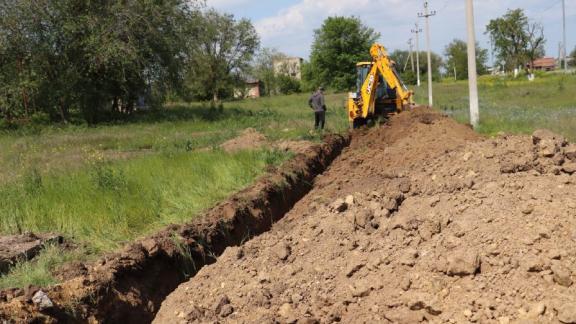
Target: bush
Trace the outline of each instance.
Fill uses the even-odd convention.
[[[124,173],[121,169],[116,169],[105,163],[95,165],[93,173],[93,180],[97,187],[102,190],[120,191],[126,188],[128,184],[126,177]]]
[[[281,94],[287,94],[300,93],[301,91],[301,82],[289,76],[285,75],[279,75],[277,78],[278,89]]]

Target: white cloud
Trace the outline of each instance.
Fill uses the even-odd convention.
[[[209,7],[213,7],[219,9],[228,9],[236,7],[238,7],[247,3],[251,2],[251,0],[206,0],[207,4]]]
[[[382,34],[381,42],[390,49],[405,48],[408,39],[413,36],[410,31],[417,20],[423,26],[425,22],[417,17],[417,13],[423,10],[423,0],[298,0],[296,3],[266,17],[255,21],[255,25],[261,37],[263,46],[276,48],[290,55],[308,56],[313,39],[313,31],[320,27],[325,18],[336,15],[357,16],[366,24]],[[547,39],[548,54],[554,55],[559,41],[560,26],[559,15],[561,6],[558,0],[475,0],[475,4],[477,37],[483,47],[488,47],[488,40],[484,33],[486,24],[493,18],[500,16],[509,8],[526,8],[526,13],[532,20],[543,22]],[[434,51],[442,53],[445,45],[455,38],[466,39],[464,8],[464,0],[429,0],[430,8],[438,11],[437,15],[431,18],[431,46]],[[208,5],[231,12],[249,4],[256,6],[261,1],[251,0],[208,0]],[[566,1],[568,18],[576,14],[576,1]],[[576,27],[575,19],[569,19],[568,31]],[[423,33],[421,39],[421,49],[426,48]],[[573,40],[567,44],[574,46],[575,36],[570,36]]]
[[[364,0],[302,0],[302,1],[288,8],[281,10],[277,15],[260,20],[256,24],[257,29],[264,40],[285,35],[303,31],[309,31],[318,26],[326,17],[336,15],[341,15],[360,14],[370,7],[370,3],[374,3],[374,1]],[[389,0],[385,2],[400,2],[396,0]]]

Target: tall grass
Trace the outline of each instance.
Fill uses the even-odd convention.
[[[25,287],[29,285],[34,285],[43,287],[57,283],[57,281],[54,277],[52,272],[69,262],[82,260],[83,261],[90,259],[90,257],[85,249],[67,250],[52,245],[46,247],[40,255],[32,262],[23,262],[16,264],[9,274],[4,276],[0,276],[0,289],[19,287]]]
[[[34,171],[25,176],[21,182],[0,187],[0,233],[20,233],[24,231],[61,233],[71,239],[89,246],[96,251],[106,251],[117,247],[137,237],[170,223],[180,223],[190,219],[194,215],[250,183],[270,164],[278,164],[286,158],[286,153],[275,151],[248,151],[231,154],[218,150],[163,154],[114,163],[96,162],[85,170],[43,177]]]
[[[576,142],[576,98],[573,93],[576,88],[576,75],[551,75],[541,74],[532,83],[522,78],[516,79],[489,76],[480,78],[479,83],[480,111],[481,124],[478,130],[482,133],[493,135],[499,132],[505,132],[523,134],[530,133],[539,128],[546,128],[563,135]],[[461,122],[467,123],[469,119],[468,102],[468,82],[442,82],[434,85],[434,103],[436,108],[446,113]],[[416,89],[417,97],[420,102],[426,102],[426,88],[424,84],[421,88]]]

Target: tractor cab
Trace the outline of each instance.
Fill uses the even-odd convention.
[[[375,103],[374,111],[376,115],[380,115],[392,113],[396,112],[396,93],[395,89],[390,89],[380,73],[378,73],[378,79],[373,81],[377,82],[376,89]],[[374,62],[361,62],[357,64],[357,70],[356,89],[357,93],[362,93],[362,88],[367,79],[370,72],[373,66]]]

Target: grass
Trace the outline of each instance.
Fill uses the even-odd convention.
[[[98,163],[85,170],[57,176],[41,177],[37,174],[28,175],[22,183],[3,187],[0,193],[3,198],[0,203],[0,230],[4,233],[19,233],[23,231],[62,233],[66,238],[80,244],[87,255],[97,255],[117,248],[135,239],[172,223],[182,223],[236,191],[248,185],[270,165],[278,165],[290,156],[285,152],[264,150],[246,151],[230,154],[217,150],[212,151],[180,153],[153,156],[114,163]],[[9,287],[15,283],[40,285],[53,282],[50,274],[56,266],[72,259],[79,260],[79,253],[60,254],[48,249],[36,262],[19,265],[8,275],[0,278],[0,288]]]
[[[213,151],[181,153],[152,156],[114,163],[98,163],[85,170],[57,176],[42,177],[38,174],[27,175],[22,183],[5,186],[0,190],[0,195],[5,198],[0,202],[0,231],[4,233],[39,232],[58,232],[75,241],[88,244],[97,251],[111,250],[142,235],[170,223],[182,223],[205,208],[214,204],[231,193],[250,184],[269,165],[277,165],[287,157],[286,153],[278,151],[247,151],[231,154],[218,150]]]
[[[63,265],[69,262],[82,260],[83,261],[87,260],[91,257],[82,249],[67,251],[54,245],[50,245],[45,248],[41,254],[32,262],[23,262],[16,264],[9,275],[0,276],[0,289],[19,287],[26,287],[32,284],[38,286],[44,287],[57,283],[57,281],[51,273]]]
[[[59,232],[82,248],[71,251],[62,251],[55,247],[50,247],[34,260],[16,265],[9,274],[0,277],[0,288],[55,284],[52,272],[63,264],[72,261],[83,261],[115,249],[137,238],[158,230],[168,224],[186,222],[231,194],[249,185],[271,165],[277,165],[290,157],[289,153],[266,149],[226,153],[218,148],[219,144],[235,136],[246,127],[255,128],[273,140],[287,140],[298,139],[319,140],[319,134],[310,132],[314,117],[307,105],[307,94],[224,103],[222,107],[213,108],[200,104],[171,104],[163,111],[145,113],[123,123],[90,127],[78,125],[40,127],[0,133],[0,235],[26,232]],[[328,95],[328,128],[333,132],[347,129],[343,95]]]
[[[91,157],[98,155],[107,160],[119,160],[177,150],[183,148],[192,149],[215,146],[237,135],[239,131],[249,127],[255,128],[272,139],[315,139],[309,134],[313,117],[307,105],[307,93],[288,96],[224,103],[222,109],[214,108],[204,104],[169,104],[165,110],[142,114],[122,123],[92,127],[84,125],[76,125],[33,127],[21,130],[0,133],[0,185],[20,178],[31,170],[36,169],[43,174],[54,170],[58,171],[76,169],[80,169],[90,163]],[[345,116],[343,95],[327,95],[328,113],[328,130],[341,131],[347,128]]]
[[[540,74],[535,81],[531,82],[521,78],[515,80],[508,78],[486,76],[479,79],[480,114],[481,122],[478,131],[493,136],[499,132],[504,132],[516,134],[528,134],[539,128],[546,128],[563,135],[576,142],[576,100],[573,92],[576,87],[576,75]],[[469,122],[468,101],[468,83],[464,81],[446,81],[434,85],[434,106],[459,121],[465,123]],[[418,102],[423,103],[427,102],[426,86],[425,84],[415,91]]]

